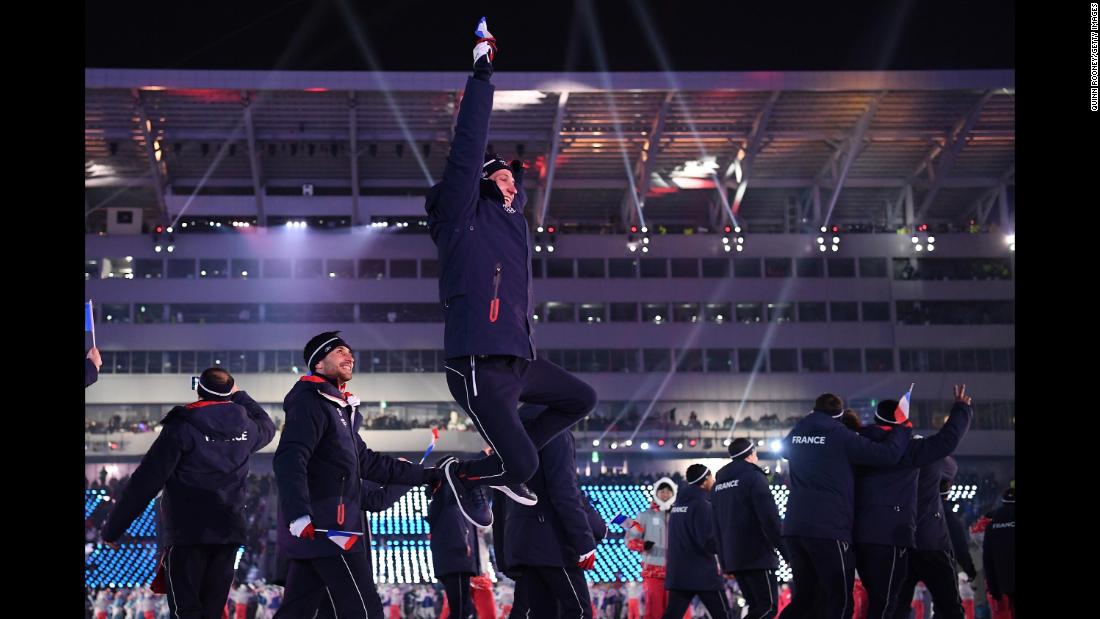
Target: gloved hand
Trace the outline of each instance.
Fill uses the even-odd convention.
[[[303,539],[315,539],[315,529],[308,514],[291,522],[289,526],[290,533],[294,536]]]
[[[475,35],[479,37],[473,51],[474,69],[474,77],[486,81],[491,77],[493,71],[492,62],[494,59],[497,48],[495,39],[488,30],[485,18],[482,17],[475,30]]]
[[[655,545],[655,541],[645,541],[644,546],[644,550],[648,551]]]
[[[424,467],[424,483],[433,489],[439,486],[444,477],[442,468],[438,467]]]
[[[596,556],[595,558],[596,551],[594,549],[580,556],[576,565],[583,570],[589,570],[593,569]]]
[[[642,539],[631,539],[627,540],[627,549],[638,552],[643,552],[645,549],[645,547]]]

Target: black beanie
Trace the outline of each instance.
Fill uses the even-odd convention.
[[[482,179],[488,179],[494,172],[505,169],[512,170],[510,164],[498,154],[486,154],[482,170]]]
[[[738,459],[743,459],[751,455],[755,445],[751,439],[742,437],[733,440],[728,448],[729,453],[731,458]]]
[[[303,357],[306,362],[306,373],[312,373],[317,362],[321,360],[331,351],[340,346],[344,346],[351,350],[351,347],[338,335],[339,331],[334,331],[330,332],[325,332],[313,337],[307,344],[303,351]]]
[[[196,388],[200,398],[204,400],[225,401],[230,400],[230,395],[235,383],[231,374],[223,368],[217,367],[212,367],[203,371],[199,378],[198,384]]]
[[[685,477],[687,482],[692,485],[698,485],[704,481],[710,472],[706,466],[702,464],[697,463],[689,466]]]
[[[898,400],[884,400],[879,402],[876,409],[875,420],[880,423],[891,425],[900,425],[901,422],[895,420],[894,414],[899,404]]]

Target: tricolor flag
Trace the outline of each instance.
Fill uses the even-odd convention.
[[[325,533],[328,539],[345,550],[350,550],[361,536],[362,533],[337,530],[333,529],[314,529],[318,532]]]
[[[480,38],[493,38],[489,31],[487,27],[486,17],[482,16],[476,27],[475,31],[475,35]]]
[[[428,446],[419,463],[422,465],[427,459],[429,455],[432,451],[439,437],[439,433],[438,428],[434,427],[431,429],[432,434],[432,438]]]
[[[634,528],[640,532],[644,532],[644,528],[636,521],[621,514],[618,514],[613,518],[611,522],[618,525],[625,530],[630,528]]]
[[[90,332],[92,335],[92,346],[96,347],[95,336],[94,313],[92,300],[88,300],[85,305],[85,332]]]
[[[908,390],[900,399],[897,407],[894,412],[894,418],[896,423],[905,423],[909,418],[909,414],[911,394],[915,384],[914,382]]]

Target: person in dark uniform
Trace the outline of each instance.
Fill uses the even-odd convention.
[[[340,617],[380,617],[381,603],[374,584],[367,552],[355,545],[363,542],[356,537],[334,538],[319,533],[316,528],[364,535],[366,523],[361,508],[362,479],[387,484],[436,486],[442,482],[442,472],[373,452],[367,448],[357,430],[362,423],[358,398],[344,389],[352,377],[355,363],[353,351],[337,332],[324,332],[311,339],[302,352],[309,374],[299,379],[283,401],[287,419],[273,461],[280,506],[278,536],[289,560],[284,601],[276,617],[312,616],[327,596]]]
[[[854,466],[891,466],[899,460],[911,433],[910,428],[900,427],[879,444],[845,428],[841,420],[844,410],[842,399],[832,394],[823,394],[816,399],[812,412],[800,420],[784,439],[782,449],[789,461],[790,493],[783,529],[786,556],[792,568],[794,583],[792,601],[783,611],[783,619],[799,619],[822,612],[831,618],[850,615],[855,563],[851,548],[855,491]]]
[[[572,433],[564,432],[547,443],[539,452],[540,465],[529,482],[530,488],[541,497],[535,506],[524,506],[515,502],[506,502],[503,535],[504,569],[518,574],[516,591],[512,614],[529,611],[531,618],[565,616],[592,619],[592,607],[588,588],[583,572],[592,569],[596,560],[596,543],[588,503],[579,487],[575,466],[575,443]]]
[[[491,80],[496,43],[482,21],[478,30],[479,41],[474,49],[474,75],[467,79],[441,183],[430,188],[425,205],[431,238],[437,247],[440,265],[439,292],[444,315],[445,375],[450,392],[494,452],[485,458],[446,466],[447,486],[459,497],[459,509],[463,510],[462,494],[476,485],[489,485],[524,505],[531,506],[539,499],[525,484],[536,472],[539,449],[582,419],[596,406],[597,396],[591,386],[536,354],[532,330],[533,314],[530,235],[524,215],[523,162],[507,162],[496,154],[485,158],[494,90]],[[516,412],[519,401],[548,406],[533,423],[522,424]],[[483,527],[489,522],[470,520]]]
[[[368,513],[379,513],[385,511],[394,505],[410,490],[411,486],[392,484],[384,486],[370,481],[362,480],[361,508],[364,513],[363,518],[364,526],[362,543],[352,547],[366,554],[372,575],[374,571],[373,560],[370,549],[371,539]],[[337,613],[333,600],[326,596],[321,602],[317,613],[312,619],[337,619]],[[281,577],[285,583],[285,571]]]
[[[747,438],[736,438],[728,447],[732,461],[717,472],[711,498],[716,521],[720,563],[724,573],[734,575],[747,604],[747,619],[771,619],[778,612],[778,592],[775,571],[779,567],[777,551],[782,548],[781,519],[764,470],[759,467],[755,443]]]
[[[275,427],[269,415],[245,391],[239,390],[229,372],[217,366],[204,370],[197,386],[199,401],[173,408],[163,419],[161,429],[102,528],[102,540],[114,548],[122,535],[162,488],[160,540],[166,551],[163,559],[169,608],[173,617],[184,619],[220,619],[229,593],[237,550],[246,542],[246,526],[243,511],[251,455],[268,444],[274,437]]]
[[[729,619],[730,613],[724,593],[724,583],[717,556],[719,551],[714,514],[708,495],[714,483],[714,476],[708,468],[701,464],[693,464],[686,470],[685,483],[680,488],[669,516],[668,549],[665,584],[669,592],[669,600],[662,619],[681,619],[695,597],[699,598],[713,619]]]
[[[951,619],[962,619],[965,613],[958,587],[958,570],[940,496],[941,480],[954,478],[957,468],[955,460],[946,456],[930,461],[922,458],[917,478],[916,505],[916,528],[912,550],[908,552],[907,575],[898,589],[898,602],[892,617],[896,619],[906,619],[917,581],[923,582],[932,598],[933,614]],[[955,385],[955,400],[950,419],[960,416],[952,425],[965,431],[965,426],[959,422],[963,415],[968,419],[972,416],[972,398],[965,393],[965,385]],[[946,426],[929,439],[919,438],[915,443],[933,440],[950,429]]]
[[[977,570],[969,551],[970,541],[969,532],[960,514],[955,512],[956,504],[948,499],[953,482],[951,478],[941,479],[940,493],[953,553],[959,568],[965,573],[968,581],[973,585],[977,576]]]
[[[453,494],[442,489],[431,496],[426,518],[430,527],[430,543],[434,572],[437,579],[444,586],[451,616],[457,619],[468,619],[476,614],[471,595],[470,580],[480,573],[478,528],[460,514]],[[470,494],[475,498],[480,497],[483,510],[490,511],[489,488],[481,486],[471,490]]]
[[[1002,496],[1002,506],[993,512],[991,520],[986,529],[983,545],[983,566],[985,571],[987,588],[992,599],[997,603],[1006,597],[1009,610],[1014,617],[1015,589],[1015,572],[1016,568],[1015,553],[1016,538],[1015,533],[1015,506],[1014,487],[1009,487]]]
[[[872,617],[892,617],[899,606],[908,607],[909,599],[899,600],[898,595],[906,576],[911,555],[916,544],[918,481],[920,467],[948,456],[953,453],[966,433],[972,419],[972,408],[965,400],[965,385],[955,385],[956,400],[948,419],[939,431],[930,437],[909,439],[899,463],[885,467],[856,467],[855,521],[853,533],[857,568],[868,595],[868,614]],[[908,419],[900,420],[894,415],[899,405],[898,400],[883,400],[877,405],[875,424],[860,428],[859,434],[878,442],[902,425],[911,425]],[[957,584],[953,574],[952,581],[957,593]]]

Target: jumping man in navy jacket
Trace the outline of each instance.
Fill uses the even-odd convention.
[[[854,466],[858,465],[871,466],[891,466],[898,463],[912,430],[903,426],[892,432],[879,444],[845,428],[841,420],[844,410],[842,399],[832,394],[823,394],[815,401],[813,411],[801,419],[784,439],[782,448],[790,464],[790,495],[783,528],[788,559],[792,568],[794,583],[792,601],[783,611],[783,619],[799,619],[823,612],[825,617],[842,617],[850,615],[855,563],[851,547],[855,496]],[[815,588],[822,598],[815,602]]]
[[[219,619],[231,586],[235,553],[246,540],[246,527],[243,513],[250,456],[269,443],[276,432],[271,418],[247,393],[238,389],[230,373],[217,366],[203,371],[197,388],[200,399],[191,404],[174,408],[164,417],[160,434],[149,449],[101,531],[103,540],[114,547],[124,532],[162,488],[161,539],[166,552],[164,557],[168,602],[173,617]]]
[[[693,464],[686,469],[685,484],[680,486],[674,506],[670,509],[665,586],[670,592],[663,619],[681,619],[697,595],[713,619],[729,619],[730,615],[723,589],[724,585],[717,556],[719,549],[714,512],[708,495],[714,483],[714,476],[708,468],[701,464]]]
[[[285,595],[277,617],[311,617],[327,594],[339,617],[374,617],[382,610],[366,552],[356,546],[364,540],[340,547],[315,528],[365,534],[366,523],[361,510],[362,479],[384,484],[436,485],[443,479],[440,471],[375,453],[367,448],[357,430],[361,422],[357,398],[344,390],[352,376],[355,360],[349,345],[335,331],[315,335],[302,352],[311,374],[301,377],[285,398],[286,423],[272,463],[279,494],[279,542],[285,546],[289,562]]]
[[[778,567],[777,550],[782,548],[781,519],[764,470],[759,467],[754,442],[747,438],[737,438],[728,446],[732,461],[720,469],[716,476],[711,500],[717,525],[720,561],[723,571],[734,575],[748,605],[747,619],[772,619],[778,610],[778,592],[775,571]]]
[[[909,599],[898,598],[916,542],[917,518],[917,493],[919,469],[954,452],[969,426],[973,412],[964,385],[956,385],[954,389],[956,400],[949,419],[937,433],[925,439],[913,438],[908,441],[900,461],[891,467],[858,467],[856,471],[856,513],[853,533],[857,568],[869,597],[868,612],[869,617],[892,617],[898,607],[909,608]],[[901,424],[894,414],[899,402],[895,400],[883,400],[878,404],[875,416],[876,425],[861,427],[858,433],[872,440],[881,441]],[[953,570],[950,576],[954,592],[958,590]],[[935,597],[934,583],[926,582]]]
[[[524,214],[523,165],[519,160],[508,163],[497,155],[485,157],[494,89],[490,81],[496,44],[481,22],[478,31],[479,40],[474,50],[474,75],[467,80],[442,181],[430,189],[426,202],[430,234],[438,250],[440,265],[440,298],[445,318],[445,372],[450,392],[494,452],[485,458],[445,467],[446,479],[465,517],[482,526],[490,524],[465,510],[464,492],[475,485],[491,485],[522,505],[534,505],[538,497],[525,486],[538,467],[538,449],[585,417],[595,407],[596,395],[592,387],[536,355],[532,332],[531,241]],[[515,410],[520,401],[549,406],[533,424],[522,425]]]

